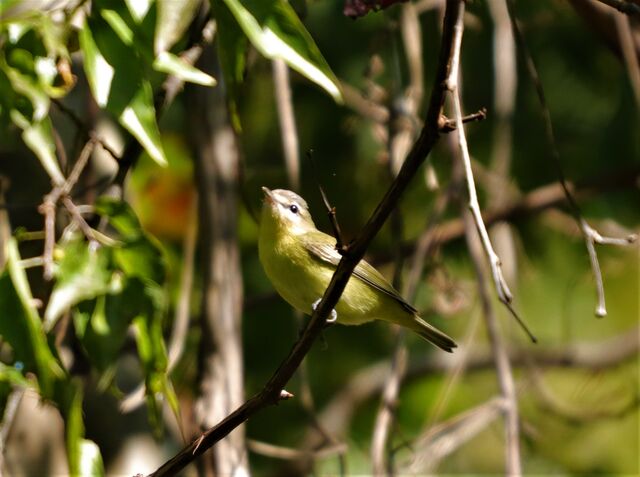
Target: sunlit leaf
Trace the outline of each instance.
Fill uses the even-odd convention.
[[[156,25],[154,44],[155,44],[154,50],[156,55],[169,50],[183,35],[193,19],[201,2],[200,0],[183,0],[179,1],[171,0],[158,0],[157,4],[158,10]]]
[[[122,112],[118,118],[122,125],[130,131],[141,143],[151,158],[155,160],[160,166],[166,166],[167,162],[162,148],[160,135],[156,121],[155,110],[153,103],[153,96],[151,86],[148,81],[142,80],[138,91],[130,103]]]
[[[124,0],[127,6],[129,11],[135,20],[139,22],[143,20],[147,14],[151,6],[152,2],[151,0]],[[179,3],[184,0],[179,0],[178,4]]]
[[[281,58],[291,67],[324,89],[338,102],[342,102],[342,96],[335,76],[317,47],[313,39],[304,26],[287,0],[223,0],[246,35],[257,50],[266,57],[271,59]],[[214,11],[219,0],[213,0]]]
[[[89,477],[100,477],[105,475],[104,465],[103,462],[99,447],[93,441],[83,438],[80,444],[79,467],[79,475]]]
[[[117,11],[109,9],[102,9],[100,14],[111,27],[118,36],[122,42],[129,46],[133,46],[134,33]]]
[[[115,115],[120,123],[139,141],[152,159],[161,165],[166,165],[166,160],[162,146],[158,129],[151,85],[145,75],[140,60],[136,58],[128,41],[133,41],[129,26],[117,12],[111,10],[106,13],[109,23],[102,18],[96,18],[86,22],[79,36],[80,44],[85,56],[85,69],[92,92],[97,103]]]
[[[59,390],[59,394],[56,399],[62,405],[62,412],[65,419],[65,437],[67,454],[69,469],[71,475],[80,475],[80,463],[82,452],[82,443],[84,435],[84,423],[82,413],[82,407],[83,395],[81,386],[76,381],[68,381],[64,387]]]
[[[87,24],[79,31],[79,39],[81,48],[84,54],[84,59],[83,64],[92,93],[97,104],[101,107],[106,107],[108,101],[111,88],[111,84],[115,73],[114,69],[105,59],[98,49],[88,24]]]
[[[169,52],[164,51],[158,54],[153,66],[157,71],[173,75],[185,82],[189,82],[206,86],[213,86],[217,83],[213,77],[205,73],[199,69],[191,65],[179,57]]]

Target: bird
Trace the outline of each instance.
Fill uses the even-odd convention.
[[[278,293],[293,307],[303,313],[311,315],[327,288],[341,258],[335,247],[336,239],[318,230],[312,218],[306,201],[296,193],[282,189],[271,190],[263,186],[264,198],[261,214],[258,246],[259,258],[267,276]],[[328,320],[347,325],[357,325],[374,320],[382,320],[408,328],[436,346],[450,353],[457,346],[454,340],[421,318],[417,310],[400,295],[378,270],[362,259],[355,268],[340,299]]]

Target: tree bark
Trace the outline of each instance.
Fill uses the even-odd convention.
[[[196,403],[196,420],[200,429],[210,428],[229,414],[244,402],[242,343],[242,280],[237,233],[239,154],[235,136],[228,119],[223,84],[212,88],[194,86],[189,88],[187,94],[187,108],[191,133],[195,150],[195,169],[199,200],[200,237],[203,271],[203,297],[201,319],[202,337],[199,352],[200,393]],[[239,427],[207,454],[201,462],[204,475],[248,476],[248,461],[243,427]],[[203,53],[199,67],[205,71],[214,71],[215,78],[221,78],[214,51]]]

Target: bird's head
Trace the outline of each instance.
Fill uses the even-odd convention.
[[[263,226],[266,221],[280,229],[284,229],[289,233],[295,234],[304,233],[310,230],[317,229],[308,210],[308,206],[305,200],[295,193],[291,191],[280,189],[271,190],[265,187],[262,187],[265,197],[262,210],[262,216]]]

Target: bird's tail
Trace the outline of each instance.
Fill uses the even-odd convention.
[[[447,352],[452,352],[457,346],[454,340],[447,335],[431,325],[415,314],[409,323],[404,325],[409,328],[421,336],[421,337],[437,346]]]

